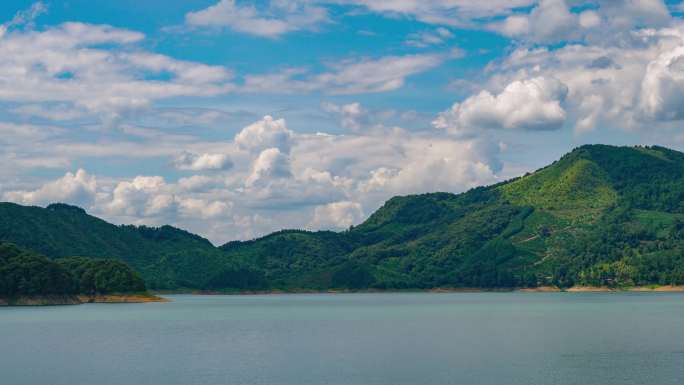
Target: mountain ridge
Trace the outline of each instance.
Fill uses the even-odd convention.
[[[574,149],[549,165],[517,178],[457,194],[442,192],[393,197],[362,223],[343,232],[292,230],[283,230],[248,241],[234,241],[215,247],[204,238],[170,226],[157,228],[111,225],[69,205],[53,204],[44,209],[1,203],[0,208],[0,219],[0,238],[51,256],[82,255],[121,258],[141,272],[149,287],[171,289],[182,287],[215,290],[367,288],[388,289],[450,287],[474,287],[481,288],[590,285],[617,286],[684,283],[684,153],[657,146],[622,147],[603,145],[585,145]]]

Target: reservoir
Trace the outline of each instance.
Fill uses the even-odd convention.
[[[0,308],[0,383],[7,385],[469,385],[586,385],[643,384],[656,385],[681,384],[684,373],[684,293],[514,293],[386,293],[249,295],[222,296],[170,295],[173,302],[138,304],[89,304],[74,306]]]

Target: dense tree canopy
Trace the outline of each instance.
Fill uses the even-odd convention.
[[[57,263],[46,258],[18,248],[12,244],[0,243],[0,297],[32,296],[39,295],[62,295],[76,293],[72,275]]]
[[[121,261],[109,259],[94,259],[82,257],[67,258],[52,260],[29,251],[21,249],[12,244],[6,243],[0,243],[0,297],[9,298],[24,296],[63,295],[84,294],[88,295],[116,293],[145,292],[145,283],[140,276],[127,265]]]

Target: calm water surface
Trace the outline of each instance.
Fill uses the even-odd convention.
[[[545,385],[682,384],[684,380],[684,294],[620,293],[466,293],[443,294],[413,293],[405,294],[339,294],[239,296],[170,296],[175,302],[146,304],[90,304],[81,306],[0,309],[0,385],[192,385],[196,384],[323,385],[416,385],[447,384]]]

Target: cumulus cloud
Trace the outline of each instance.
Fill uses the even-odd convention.
[[[315,29],[318,25],[328,21],[328,14],[326,8],[313,5],[306,2],[290,1],[273,1],[264,9],[258,9],[255,5],[239,4],[234,0],[222,0],[217,3],[205,9],[186,14],[185,19],[187,25],[197,27],[226,27],[238,32],[269,38],[274,38],[292,31]]]
[[[275,148],[284,153],[289,153],[292,144],[293,134],[288,128],[284,119],[275,119],[267,114],[262,119],[243,128],[235,137],[235,143],[239,148],[258,153],[269,148]]]
[[[224,216],[229,213],[232,206],[232,204],[219,201],[207,201],[202,199],[192,198],[187,198],[178,200],[178,206],[181,216],[205,219],[215,219],[219,217]]]
[[[544,48],[518,48],[501,62],[491,64],[488,70],[491,75],[486,84],[487,89],[500,89],[520,80],[540,77],[557,79],[567,87],[567,96],[560,106],[565,112],[565,124],[574,128],[577,133],[584,133],[603,128],[650,131],[660,128],[674,128],[673,124],[684,117],[681,111],[682,96],[679,90],[682,86],[680,59],[684,45],[684,25],[677,23],[669,27],[632,30],[620,45],[603,39],[590,44],[571,44],[554,49]],[[454,127],[453,118],[450,122],[444,121],[443,127],[450,123]]]
[[[599,0],[592,2],[594,7],[575,12],[570,9],[572,4],[564,0],[542,0],[528,13],[515,13],[502,20],[490,23],[489,28],[502,34],[523,41],[535,43],[555,43],[570,40],[578,40],[587,39],[591,41],[607,40],[612,41],[623,38],[623,34],[633,29],[646,26],[651,27],[657,27],[665,25],[671,18],[668,9],[662,0],[627,0],[623,1]]]
[[[111,201],[107,203],[106,209],[109,213],[114,214],[132,216],[146,216],[157,215],[174,208],[175,201],[174,197],[162,176],[138,176],[130,181],[123,181],[117,184],[112,193]]]
[[[487,140],[481,139],[458,141],[432,138],[428,137],[409,141],[403,146],[404,159],[393,165],[385,164],[371,170],[368,174],[369,178],[360,183],[358,188],[364,194],[372,194],[381,191],[386,198],[389,192],[394,195],[433,192],[438,191],[459,192],[472,187],[491,183],[496,180],[496,176],[502,166],[498,158],[500,151],[499,146]]]
[[[210,182],[202,177],[190,178],[180,181],[176,184],[167,183],[162,176],[138,176],[130,180],[119,181],[110,195],[102,194],[100,200],[104,203],[103,212],[107,215],[140,218],[148,217],[171,221],[175,221],[178,217],[202,219],[213,219],[228,214],[232,207],[232,202],[214,199],[208,199],[201,196],[193,195],[201,185],[206,186]]]
[[[346,201],[339,201],[315,207],[312,221],[310,226],[316,229],[337,230],[344,229],[360,222],[364,215],[360,204],[356,202]]]
[[[577,32],[580,25],[578,15],[570,12],[565,0],[541,0],[538,6],[535,7],[530,14],[526,15],[519,14],[510,16],[499,25],[497,29],[505,35],[519,38],[524,37],[533,41],[540,42],[554,42],[578,37]],[[585,16],[585,25],[591,25],[591,21],[589,16]]]
[[[502,92],[495,95],[487,91],[482,91],[478,94],[470,97],[460,103],[456,103],[447,111],[441,113],[434,123],[437,128],[444,129],[455,135],[465,135],[488,129],[531,130],[535,131],[559,129],[564,123],[566,119],[566,113],[562,105],[568,93],[568,88],[561,82],[554,78],[538,77],[527,80],[515,81],[506,86]]]
[[[671,18],[668,8],[663,0],[626,0],[619,2],[608,0],[601,0],[599,9],[603,11],[610,24],[615,27],[619,27],[623,29],[629,29],[637,27],[661,27],[667,24]]]
[[[209,153],[199,154],[188,152],[184,152],[174,159],[174,165],[178,170],[191,171],[222,170],[230,169],[233,165],[228,155],[224,154],[213,154]]]
[[[10,191],[3,194],[4,200],[25,204],[45,204],[57,202],[69,203],[79,205],[90,205],[95,198],[97,191],[97,181],[95,176],[89,175],[84,169],[78,169],[76,173],[67,172],[63,177],[51,182],[45,184],[36,190],[28,191]]]
[[[644,78],[641,85],[640,106],[645,116],[651,119],[663,121],[679,120],[684,119],[684,45],[671,50],[664,52],[648,64]]]
[[[245,186],[253,186],[257,184],[266,184],[273,179],[286,178],[291,176],[289,157],[277,148],[269,148],[262,151],[256,159],[253,164],[251,173],[245,181]]]

